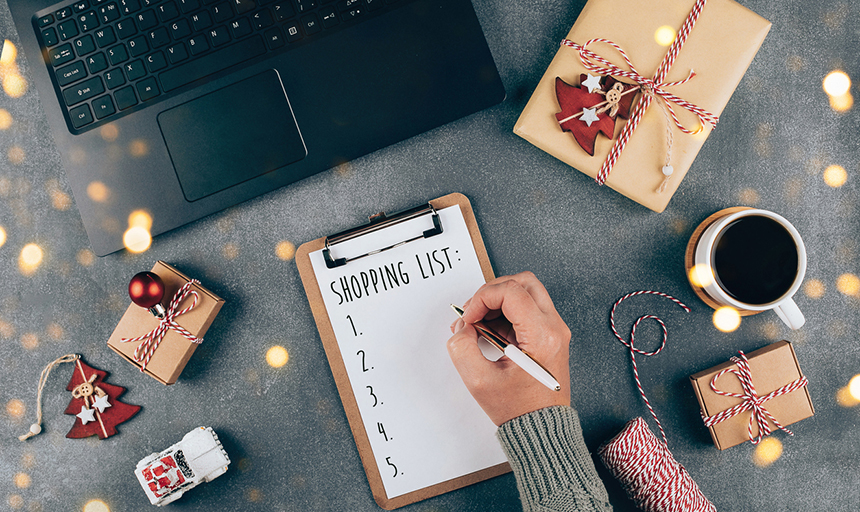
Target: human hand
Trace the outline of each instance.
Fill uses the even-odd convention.
[[[558,314],[548,293],[540,281],[530,271],[498,278],[482,286],[465,305],[465,313],[450,327],[455,334],[446,342],[450,357],[469,391],[493,422],[498,426],[523,414],[554,405],[570,405],[569,346],[571,335],[570,330]],[[471,324],[482,321],[532,356],[553,374],[562,388],[558,391],[550,390],[506,357],[493,362],[486,359],[477,344],[479,335]]]

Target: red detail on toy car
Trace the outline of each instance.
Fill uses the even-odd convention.
[[[171,454],[154,462],[141,471],[151,491],[158,497],[162,497],[185,482],[185,478],[179,470],[176,462]]]

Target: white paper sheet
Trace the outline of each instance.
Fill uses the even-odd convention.
[[[352,262],[332,270],[326,268],[321,251],[309,254],[388,498],[392,498],[505,462],[505,457],[495,437],[496,428],[468,392],[447,353],[446,342],[451,335],[449,326],[457,317],[450,307],[451,303],[462,305],[485,281],[460,208],[456,205],[439,211],[444,233]],[[433,226],[427,215],[335,246],[332,257],[354,256],[412,237]]]

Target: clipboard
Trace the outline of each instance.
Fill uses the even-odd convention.
[[[323,251],[326,267],[330,269],[346,265],[355,260],[387,251],[421,239],[430,239],[445,232],[444,223],[440,223],[438,211],[457,205],[462,213],[485,282],[495,277],[469,200],[463,194],[453,193],[430,201],[423,205],[391,215],[379,214],[372,216],[369,223],[331,236],[317,239],[301,245],[297,251],[296,260],[301,277],[321,338],[372,493],[378,505],[384,509],[391,510],[476,483],[512,471],[506,461],[445,481],[390,498],[386,493],[379,468],[355,394],[356,389],[350,381],[345,361],[310,258],[311,253]],[[366,253],[337,258],[331,254],[338,244],[423,216],[431,216],[433,227],[416,233],[411,237]]]

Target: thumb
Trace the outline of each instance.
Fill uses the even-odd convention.
[[[494,363],[486,359],[478,345],[478,333],[471,324],[463,324],[462,328],[457,331],[447,342],[448,351],[454,365],[467,387],[471,388],[471,384],[485,379],[486,375],[494,369]]]

